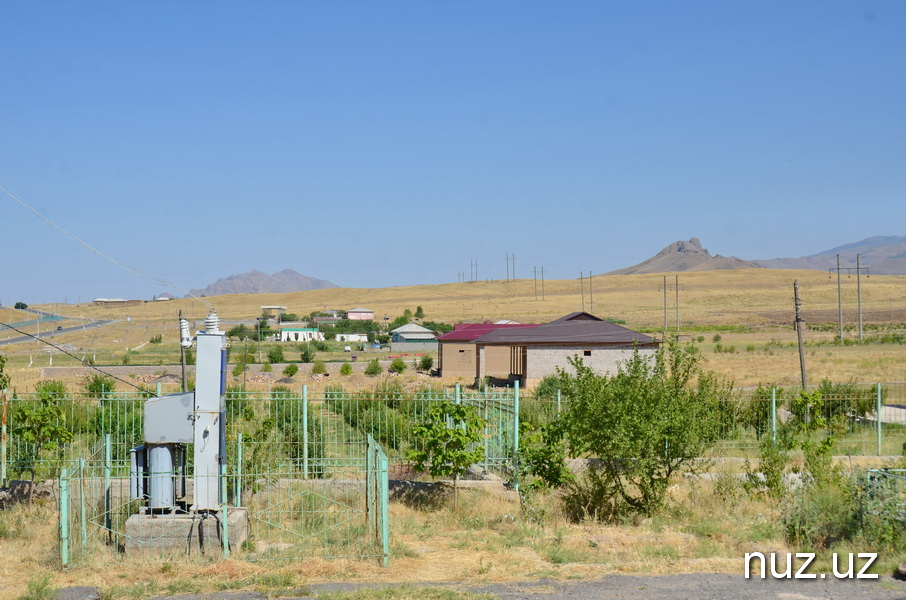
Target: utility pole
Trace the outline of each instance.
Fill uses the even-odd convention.
[[[803,391],[807,389],[807,382],[804,350],[803,337],[803,333],[804,323],[801,314],[801,302],[799,296],[799,287],[798,280],[794,280],[794,285],[795,326],[797,333],[799,356],[801,375],[801,383]]]
[[[861,280],[860,276],[861,272],[860,259],[860,254],[856,254],[857,285],[858,319],[858,327],[859,343],[863,343],[863,329],[862,312],[861,289]]]
[[[589,293],[590,297],[589,308],[589,312],[593,314],[594,312],[593,303],[593,299],[592,276],[592,272],[590,269],[589,274]]]
[[[546,300],[545,299],[545,289],[544,285],[545,279],[544,275],[545,271],[544,267],[542,265],[541,270],[541,283],[542,297],[542,301]]]
[[[664,339],[666,342],[666,339],[668,328],[667,295],[667,277],[665,274],[663,277],[663,321]]]
[[[505,257],[506,269],[506,280],[508,283],[510,279],[509,260],[509,253],[506,253]]]
[[[680,329],[679,310],[679,291],[678,274],[675,277],[675,311],[676,327],[677,337],[679,334]]]
[[[538,299],[537,272],[537,267],[533,267],[533,272],[534,292],[534,296],[536,302]]]
[[[584,288],[584,278],[583,273],[584,272],[580,271],[580,278],[579,276],[581,289],[582,306],[582,310],[584,313],[585,309]]]
[[[840,255],[836,254],[836,263],[838,295],[838,309],[839,331],[839,343],[843,344],[843,321],[842,298],[841,276],[840,259]]]
[[[516,256],[514,252],[511,259],[512,265],[512,278],[514,282],[516,279]]]

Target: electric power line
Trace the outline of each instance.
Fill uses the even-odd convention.
[[[0,180],[0,190],[16,202],[31,212],[36,216],[69,238],[111,263],[132,274],[145,279],[150,282],[180,291],[197,300],[210,309],[215,308],[210,303],[175,283],[160,277],[149,274],[129,266],[106,254],[61,227],[46,217],[22,199],[4,183]]]
[[[130,382],[105,371],[81,359],[59,346],[43,339],[37,336],[21,330],[7,323],[0,322],[0,324],[21,334],[34,339],[54,348],[88,367],[93,369],[118,381],[134,388],[146,394],[151,394],[151,392]]]

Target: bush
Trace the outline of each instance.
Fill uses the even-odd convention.
[[[115,391],[115,382],[112,377],[98,373],[86,377],[83,381],[83,386],[86,393],[91,397],[98,398],[111,393]]]
[[[717,343],[721,341],[723,339],[722,338],[721,334],[714,334],[712,338],[713,343]]]
[[[282,348],[280,346],[276,346],[271,348],[268,352],[268,358],[269,362],[273,364],[286,362]]]
[[[346,376],[351,375],[353,371],[352,367],[349,363],[345,363],[341,366],[340,370],[340,374]]]
[[[392,372],[399,374],[403,373],[407,367],[404,360],[400,357],[396,357],[391,363],[389,370]]]
[[[675,339],[661,347],[653,357],[643,355],[638,351],[612,375],[598,375],[577,356],[569,361],[576,375],[560,372],[568,409],[564,420],[572,451],[577,454],[587,453],[601,459],[601,478],[616,490],[615,502],[626,503],[627,510],[649,515],[662,506],[670,479],[681,468],[692,468],[695,460],[718,439],[720,428],[719,402],[730,395],[730,386],[719,381],[714,373],[702,369],[700,365],[702,359],[695,346],[681,347]]]
[[[269,373],[273,371],[273,368],[271,363],[270,362],[266,362],[262,365],[261,370],[261,372],[265,373]]]
[[[23,310],[28,308],[28,305],[23,302],[19,301],[15,303],[14,308],[18,310]]]
[[[313,365],[311,371],[311,375],[325,374],[327,373],[326,364],[322,361],[316,361]]]
[[[153,336],[149,339],[149,343],[152,344],[161,344],[162,342],[162,334],[158,334],[154,336]]]
[[[289,377],[293,377],[298,372],[298,368],[296,364],[289,364],[284,368],[282,372],[284,376]]]
[[[300,359],[302,363],[310,363],[314,362],[315,358],[315,353],[313,349],[308,345],[303,345],[299,347],[301,351],[300,355]]]
[[[433,357],[427,355],[420,358],[418,365],[418,370],[425,372],[429,372],[433,367],[434,361]]]
[[[365,374],[370,376],[374,376],[379,375],[382,371],[382,369],[378,359],[376,358],[371,360],[365,370]]]

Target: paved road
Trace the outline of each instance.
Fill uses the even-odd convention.
[[[833,579],[801,580],[747,580],[739,575],[709,574],[685,574],[662,576],[628,575],[614,575],[591,581],[545,581],[518,583],[472,585],[467,583],[451,584],[434,584],[430,586],[492,595],[503,600],[646,600],[652,599],[683,600],[906,600],[906,583],[886,577],[876,580],[839,580]],[[301,590],[282,590],[280,596],[286,598],[317,598],[320,593],[331,591],[351,591],[365,587],[390,588],[397,586],[342,583],[310,585]],[[219,592],[209,594],[160,597],[156,600],[264,600],[266,596],[253,592]],[[94,588],[72,588],[58,592],[59,600],[87,600],[98,597]]]
[[[51,324],[47,330],[39,333],[34,336],[43,339],[50,338],[70,332],[80,331],[90,329],[101,327],[117,322],[116,320],[93,320],[82,318],[61,316],[61,318],[70,321],[84,321],[79,325],[64,327],[58,330],[56,325]],[[0,346],[32,341],[35,338],[28,336],[21,336],[4,340],[0,340]],[[22,310],[44,317],[54,317],[59,316],[47,312],[29,308]]]

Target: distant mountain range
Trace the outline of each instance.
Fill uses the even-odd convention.
[[[608,275],[736,269],[755,268],[790,269],[811,269],[824,270],[835,266],[836,253],[841,255],[841,267],[856,267],[856,254],[860,255],[861,266],[868,267],[869,274],[906,275],[906,236],[875,236],[856,242],[840,246],[811,255],[797,258],[779,258],[759,260],[747,260],[710,254],[697,238],[674,242],[649,259],[635,265],[606,273]]]
[[[202,289],[191,289],[191,293],[197,296],[211,296],[229,294],[273,293],[281,293],[333,288],[340,287],[331,282],[303,275],[291,269],[286,269],[271,275],[255,270],[246,273],[231,275],[225,278],[221,278]]]
[[[841,254],[841,266],[856,267],[856,254],[860,255],[860,266],[868,266],[869,274],[906,275],[906,236],[873,236],[857,242],[840,246],[811,255],[798,258],[778,258],[755,261],[766,268],[801,269],[813,269],[824,270],[835,266],[836,254]]]

